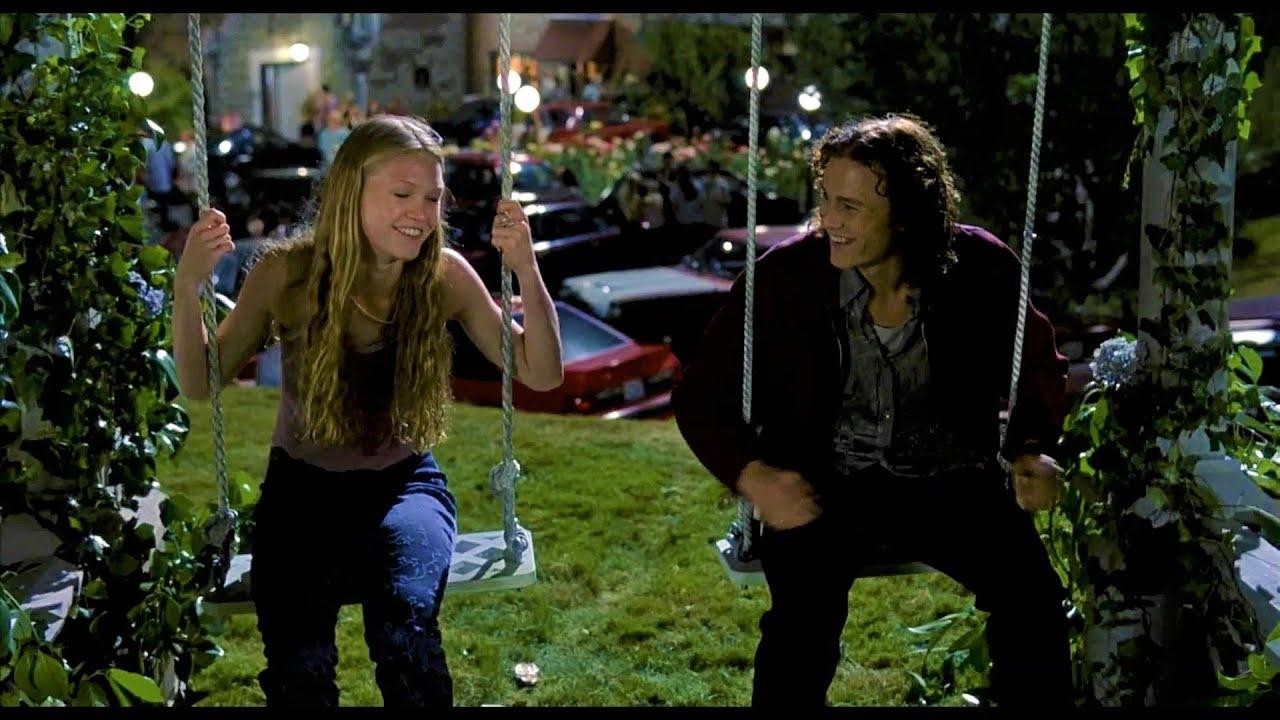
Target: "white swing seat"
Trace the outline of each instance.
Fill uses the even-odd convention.
[[[743,589],[766,584],[760,560],[756,558],[749,560],[742,560],[740,551],[741,535],[732,534],[728,537],[715,541],[714,548],[717,556],[730,582],[736,587]],[[937,571],[924,563],[913,562],[911,563],[891,563],[863,565],[856,569],[854,577],[859,578],[931,573]],[[833,550],[829,555],[829,565],[833,567],[847,563],[840,552]]]
[[[526,528],[521,528],[528,543],[518,565],[510,565],[504,559],[506,544],[502,530],[478,532],[458,535],[445,591],[450,595],[522,588],[536,583],[536,564],[532,533]],[[218,616],[226,616],[255,612],[250,591],[250,578],[251,554],[239,554],[233,558],[223,588],[205,600],[204,606],[207,611]]]

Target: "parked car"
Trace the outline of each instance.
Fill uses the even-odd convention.
[[[606,419],[660,417],[670,414],[671,390],[680,377],[680,364],[665,346],[641,344],[585,313],[562,302],[555,302],[560,327],[564,381],[560,387],[546,392],[534,391],[513,381],[513,406],[525,411],[594,416]],[[501,406],[501,371],[491,363],[456,325],[450,324],[454,345],[452,392],[458,401],[480,405]],[[513,303],[513,316],[519,323],[524,318],[518,296]]]
[[[254,126],[246,126],[208,139],[209,192],[212,204],[225,212],[234,233],[241,230],[250,211],[261,204],[284,204],[295,209],[295,214],[312,198],[315,184],[321,173],[322,156],[319,150],[290,140],[270,130]]]
[[[497,152],[461,151],[449,155],[446,161],[445,184],[453,197],[455,210],[462,211],[478,207],[492,208],[501,194],[501,179],[499,172],[502,157]],[[522,153],[512,153],[513,170],[512,187],[514,198],[522,203],[551,203],[583,199],[578,187],[566,186],[547,163]]]
[[[524,206],[534,241],[533,247],[544,282],[552,293],[556,292],[565,277],[576,274],[598,271],[609,266],[613,254],[619,252],[626,242],[622,229],[611,222],[598,208],[579,199],[563,202],[535,203]],[[500,288],[500,255],[490,242],[494,210],[492,206],[450,216],[454,227],[450,243],[472,264],[490,290]]]
[[[1230,327],[1236,343],[1250,346],[1258,352],[1263,362],[1263,368],[1258,384],[1280,387],[1280,294],[1254,298],[1240,299],[1229,304]]]
[[[563,283],[560,294],[562,299],[613,325],[641,342],[667,343],[683,364],[693,361],[697,343],[711,318],[723,303],[736,277],[745,268],[747,232],[745,228],[724,229],[676,265],[639,268],[568,277]],[[774,227],[759,226],[756,233],[757,252],[761,253],[779,242],[805,230],[803,225]]]
[[[776,129],[785,137],[793,141],[817,141],[830,127],[830,122],[797,112],[783,113],[770,113],[762,112],[758,119],[758,142],[763,143],[769,132]],[[728,135],[731,141],[737,145],[749,145],[749,117],[744,115],[733,119]]]
[[[634,170],[621,178],[608,188],[599,204],[606,216],[630,234],[640,236],[626,244],[634,251],[624,260],[622,267],[639,267],[674,264],[709,241],[715,229],[705,225],[682,225],[674,223],[670,212],[660,225],[649,222],[637,208],[635,201],[638,192],[658,193],[664,197],[664,207],[669,207],[669,202],[665,199],[666,191],[658,170],[644,168]],[[756,189],[756,224],[767,226],[789,226],[804,222],[804,211],[797,200]],[[727,228],[745,227],[747,211],[747,183],[741,176],[722,170],[721,175],[729,186],[731,200],[727,210]],[[692,173],[694,182],[701,186],[706,186],[711,175],[704,169],[694,169]]]
[[[585,101],[566,100],[544,103],[535,112],[548,142],[572,144],[583,143],[589,136],[603,139],[628,138],[640,133],[657,142],[670,138],[670,125],[667,121],[644,117],[629,110],[625,106],[605,101]]]
[[[1228,306],[1229,326],[1235,342],[1254,348],[1263,359],[1263,369],[1258,384],[1266,386],[1280,386],[1280,294],[1232,301]],[[1092,378],[1090,365],[1095,350],[1103,342],[1117,335],[1118,329],[1108,324],[1080,326],[1066,319],[1058,321],[1055,328],[1056,340],[1060,351],[1069,359],[1068,394],[1073,397],[1081,395]]]
[[[483,137],[494,132],[500,123],[500,113],[499,100],[494,97],[478,97],[467,100],[449,115],[431,122],[432,127],[447,141],[462,147],[468,146],[474,139]]]

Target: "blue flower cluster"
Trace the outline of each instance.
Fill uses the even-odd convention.
[[[1093,360],[1090,364],[1094,380],[1104,386],[1111,388],[1123,386],[1132,379],[1138,368],[1138,347],[1136,341],[1120,337],[1104,341],[1095,351]]]
[[[135,271],[131,271],[126,279],[134,286],[147,309],[148,317],[155,318],[164,312],[165,294],[163,290],[152,286],[140,275]]]

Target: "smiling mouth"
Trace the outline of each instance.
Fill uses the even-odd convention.
[[[396,231],[405,236],[414,239],[421,239],[425,234],[425,230],[418,228],[394,228]]]
[[[828,237],[833,245],[842,246],[846,246],[850,245],[855,241],[851,238],[844,238],[829,234]]]

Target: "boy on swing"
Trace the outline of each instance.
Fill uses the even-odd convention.
[[[1020,380],[1005,444],[998,448],[1000,404],[1009,386],[1019,290],[1019,259],[986,229],[956,223],[959,196],[942,146],[924,122],[905,114],[844,123],[828,132],[812,150],[811,165],[820,201],[815,228],[774,247],[758,261],[755,283],[752,424],[742,422],[744,277],[739,277],[727,302],[711,322],[675,396],[677,424],[696,457],[729,489],[753,503],[766,525],[757,547],[773,603],[761,620],[753,686],[753,705],[821,706],[837,667],[851,584],[859,565],[922,561],[962,583],[987,613],[993,700],[1002,705],[1070,705],[1072,690],[1063,587],[1048,561],[1029,512],[1050,508],[1058,496],[1060,468],[1052,457],[1065,411],[1066,360],[1055,348],[1052,326],[1043,314],[1029,306]],[[1009,493],[997,453],[1011,464],[1014,493]]]

